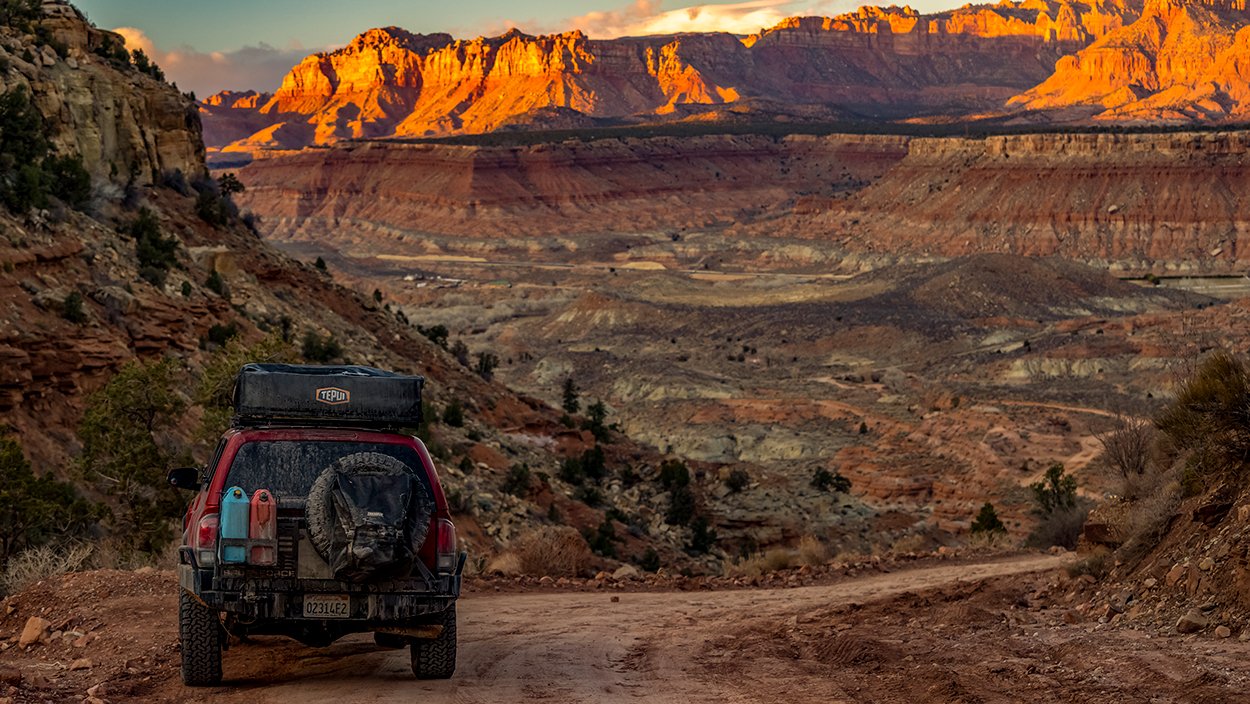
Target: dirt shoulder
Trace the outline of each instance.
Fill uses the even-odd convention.
[[[1032,555],[976,564],[943,565],[866,576],[831,584],[783,589],[740,589],[731,591],[475,593],[460,603],[461,651],[457,677],[448,682],[417,682],[410,677],[407,652],[378,650],[368,637],[351,637],[323,650],[276,638],[232,646],[225,657],[225,687],[187,691],[179,682],[174,590],[171,575],[98,572],[66,576],[17,597],[14,611],[0,620],[0,638],[10,644],[33,611],[43,613],[62,634],[27,650],[11,643],[0,655],[0,695],[16,702],[83,701],[89,688],[104,702],[408,702],[417,697],[464,702],[576,701],[709,702],[855,701],[860,702],[964,701],[1224,701],[1250,683],[1250,643],[1209,637],[1165,637],[1127,627],[1111,628],[1082,613],[1069,596],[1080,583],[1058,569],[1068,557]],[[81,658],[91,659],[90,668],[68,669]]]

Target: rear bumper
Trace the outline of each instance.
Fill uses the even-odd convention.
[[[461,591],[463,563],[462,557],[455,574],[422,576],[364,584],[354,584],[329,580],[315,580],[261,576],[242,570],[202,569],[184,562],[178,566],[180,586],[211,608],[236,616],[243,620],[276,620],[349,625],[420,623],[430,615],[440,613],[453,606]],[[304,606],[305,595],[347,595],[350,601],[346,617],[333,619],[305,617]]]

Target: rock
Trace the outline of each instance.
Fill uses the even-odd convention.
[[[603,581],[607,579],[610,575],[605,571],[600,571],[596,573],[594,579],[597,581]]]
[[[0,665],[0,685],[15,686],[20,685],[22,681],[22,673],[18,668],[8,665]]]
[[[87,693],[88,697],[104,697],[108,691],[108,686],[104,683],[100,683],[88,688]]]
[[[80,658],[73,661],[69,666],[69,670],[74,671],[90,669],[94,666],[91,660],[87,658]]]
[[[85,704],[106,704],[103,700],[96,697],[89,697],[85,700]]]
[[[632,565],[626,565],[622,566],[612,573],[612,577],[617,580],[637,579],[641,577],[640,571]]]
[[[1176,629],[1178,633],[1185,634],[1195,633],[1207,627],[1209,622],[1207,617],[1198,609],[1192,609],[1184,615],[1181,616],[1176,625]]]
[[[619,603],[620,601],[620,597],[615,595],[610,598],[611,603]]]
[[[1215,636],[1222,639],[1231,637],[1231,630],[1228,626],[1220,625],[1215,630]]]
[[[1184,576],[1186,572],[1186,569],[1184,565],[1178,563],[1172,567],[1165,577],[1165,582],[1167,586],[1172,587],[1176,585]]]
[[[539,583],[543,585],[551,585],[555,583],[555,580],[550,576],[544,576],[539,579]]]
[[[1158,582],[1155,578],[1151,577],[1144,580],[1143,585],[1145,589],[1150,589],[1154,587]]]
[[[38,616],[33,616],[28,619],[18,640],[19,647],[28,647],[34,644],[48,639],[52,623]]]
[[[1215,565],[1215,561],[1209,557],[1204,557],[1199,563],[1199,569],[1203,571],[1209,571],[1213,569]]]

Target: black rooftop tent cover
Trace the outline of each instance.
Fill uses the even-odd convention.
[[[241,368],[234,389],[235,425],[341,425],[375,427],[415,427],[421,423],[422,391],[425,380],[422,376],[402,375],[365,366],[335,365],[247,364]]]

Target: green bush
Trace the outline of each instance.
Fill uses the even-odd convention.
[[[1244,360],[1226,352],[1220,351],[1212,354],[1201,363],[1192,375],[1181,383],[1174,401],[1156,416],[1155,425],[1185,457],[1186,471],[1191,475],[1186,482],[1206,488],[1227,478],[1234,478],[1240,486],[1250,474],[1247,470],[1250,465],[1250,372]]]
[[[744,469],[738,468],[734,468],[728,475],[725,481],[726,486],[731,493],[739,493],[750,484],[750,475]]]
[[[72,323],[81,325],[86,322],[88,318],[83,308],[84,300],[81,294],[77,291],[71,291],[62,302],[61,307],[61,316],[66,320]]]
[[[685,463],[679,460],[666,460],[661,465],[659,475],[659,483],[666,490],[670,491],[676,488],[685,487],[690,483],[690,476],[689,471]]]
[[[995,508],[992,503],[986,502],[981,508],[971,525],[971,533],[975,535],[985,533],[1005,533],[1006,529],[996,512]]]
[[[0,437],[0,564],[5,563],[10,557],[23,550],[82,535],[105,514],[103,508],[80,497],[72,486],[47,475],[37,477],[18,443],[12,438]]]
[[[607,415],[607,409],[605,405],[601,400],[598,400],[587,408],[587,417],[581,426],[585,430],[589,430],[596,439],[600,442],[610,442],[610,437],[609,432],[605,422]]]
[[[42,17],[41,0],[0,0],[0,25],[10,27],[22,32],[30,32],[34,21]]]
[[[207,334],[207,341],[219,347],[225,345],[231,339],[235,337],[239,334],[239,329],[236,323],[233,321],[225,325],[217,324],[212,325]]]
[[[229,209],[221,196],[211,190],[204,190],[199,193],[196,202],[196,213],[202,220],[211,225],[218,226],[225,226],[229,221]]]
[[[444,349],[447,349],[449,332],[448,328],[444,325],[439,324],[427,328],[419,325],[417,327],[418,332],[435,344]]]
[[[1026,541],[1028,545],[1035,547],[1061,546],[1067,549],[1075,549],[1089,512],[1089,502],[1078,498],[1075,476],[1065,475],[1063,464],[1053,463],[1047,470],[1043,480],[1030,485],[1035,501],[1035,512],[1039,517],[1039,522]]]
[[[715,530],[711,529],[709,521],[702,515],[696,517],[692,525],[692,534],[687,549],[690,553],[697,555],[707,554],[715,545],[717,538]]]
[[[569,377],[564,380],[562,391],[562,409],[569,415],[577,413],[580,409],[579,390],[573,378]]]
[[[655,572],[659,570],[661,566],[660,556],[654,547],[648,547],[644,554],[636,560],[639,567],[644,570],[650,572]]]
[[[210,273],[206,280],[205,285],[208,289],[214,292],[223,298],[229,298],[227,286],[221,274],[214,268]]]
[[[815,488],[821,491],[831,491],[837,493],[849,494],[852,488],[851,481],[839,473],[832,473],[824,468],[818,468],[814,473],[810,484]]]
[[[597,529],[585,536],[590,547],[593,552],[604,557],[613,558],[617,557],[616,543],[617,539],[614,526],[611,521],[605,518],[600,524]]]
[[[177,257],[178,243],[176,239],[163,237],[158,219],[150,209],[143,208],[134,220],[122,228],[123,233],[133,238],[136,243],[136,255],[140,270],[141,277],[156,285],[163,285],[167,271],[177,265]]]
[[[502,487],[503,492],[519,497],[523,497],[527,495],[531,486],[532,474],[527,464],[516,464],[511,467]]]
[[[489,381],[493,378],[494,371],[498,366],[500,361],[498,356],[490,352],[482,352],[477,355],[477,362],[474,371],[483,379]]]
[[[246,363],[288,363],[297,361],[294,348],[275,333],[255,343],[250,345],[240,336],[232,336],[208,358],[195,383],[193,399],[204,411],[198,436],[203,440],[214,442],[228,427],[232,409],[234,384],[239,370]]]
[[[689,487],[685,485],[674,487],[670,493],[670,503],[665,515],[665,522],[670,525],[677,525],[681,526],[688,525],[694,516],[696,507],[694,494]]]
[[[173,536],[172,519],[181,513],[185,500],[165,481],[165,473],[173,464],[177,454],[157,440],[177,425],[186,406],[177,390],[182,384],[179,363],[171,358],[147,364],[132,362],[121,369],[104,388],[89,397],[78,432],[83,448],[80,464],[83,475],[99,489],[115,497],[120,508],[120,514],[114,514],[115,533],[129,548],[150,553],[165,549]]]
[[[442,415],[442,419],[445,424],[452,427],[463,427],[465,420],[463,408],[458,399],[450,402],[444,410]]]
[[[77,210],[90,200],[92,187],[91,178],[84,166],[81,156],[66,156],[49,157],[44,162],[44,170],[51,193],[63,202]]]
[[[1062,509],[1070,509],[1076,506],[1076,497],[1077,485],[1075,477],[1070,475],[1066,475],[1062,463],[1053,463],[1047,470],[1042,480],[1030,485],[1036,504],[1037,512],[1042,515],[1046,515]]]
[[[343,354],[343,349],[332,334],[327,334],[324,338],[311,330],[305,333],[302,344],[302,353],[305,360],[316,363],[329,363],[341,358]]]

